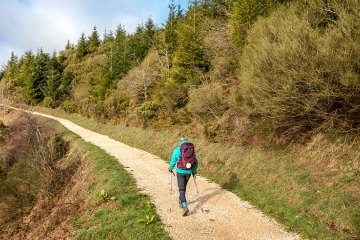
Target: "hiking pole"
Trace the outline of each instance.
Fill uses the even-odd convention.
[[[196,180],[196,175],[193,173],[192,173],[194,181],[196,187],[196,191],[197,191],[199,201],[201,210],[203,212],[202,204],[200,195],[197,185],[195,178]]]
[[[172,200],[171,202],[172,198],[172,173],[175,177],[175,175],[173,171],[170,171],[170,211],[171,213],[172,204]]]

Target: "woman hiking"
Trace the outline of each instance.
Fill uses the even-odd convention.
[[[185,216],[188,214],[189,210],[187,206],[186,195],[186,187],[189,180],[192,174],[195,175],[197,172],[198,165],[198,161],[194,149],[194,145],[188,141],[186,136],[182,135],[179,139],[179,145],[175,148],[173,152],[170,160],[170,164],[168,168],[169,172],[172,172],[176,164],[176,173],[179,192],[179,203],[182,210],[182,215]]]

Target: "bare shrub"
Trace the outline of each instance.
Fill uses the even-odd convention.
[[[188,111],[194,115],[197,119],[203,122],[206,122],[212,119],[219,121],[222,115],[226,108],[226,106],[224,90],[221,84],[214,83],[212,84],[205,84],[198,88],[192,90],[189,95],[189,102],[187,106]]]
[[[11,154],[14,158],[18,160],[22,155],[30,146],[35,145],[39,143],[44,140],[48,139],[53,131],[53,128],[36,118],[32,115],[28,113],[21,113],[19,116],[8,124],[8,135],[5,141],[6,143],[6,148]]]
[[[337,21],[325,28],[314,28],[312,21],[313,17],[307,14],[316,10],[311,9],[307,12],[300,12],[301,7],[296,3],[287,8],[282,7],[267,19],[260,19],[249,33],[248,42],[241,60],[242,72],[242,83],[240,87],[246,103],[253,115],[259,115],[268,120],[271,125],[281,133],[292,137],[296,134],[333,130],[348,131],[360,131],[360,122],[358,117],[360,113],[360,44],[358,40],[360,35],[360,6],[354,1],[348,1],[347,4],[333,3],[330,7],[324,3],[314,4],[309,4],[309,8],[322,6],[323,11],[334,11],[338,16]]]
[[[211,70],[214,80],[219,80],[223,82],[227,80],[234,75],[236,67],[234,63],[237,53],[237,49],[232,43],[227,27],[227,25],[215,22],[209,28],[204,39],[204,50],[206,55],[208,59],[211,59]]]
[[[31,147],[29,151],[26,154],[26,167],[32,171],[35,172],[41,181],[39,193],[38,192],[39,196],[45,196],[50,193],[56,184],[55,182],[60,174],[60,170],[56,165],[57,160],[59,160],[65,154],[67,150],[67,146],[61,139],[58,135],[54,133],[48,140],[44,141],[36,146]]]
[[[20,214],[28,212],[38,199],[43,199],[54,191],[55,187],[61,176],[61,171],[56,165],[57,161],[65,155],[67,151],[67,145],[54,131],[49,125],[41,121],[29,114],[23,113],[14,120],[9,123],[9,136],[6,140],[6,144],[2,151],[3,161],[8,161],[7,165],[5,178],[1,179],[0,192],[0,201],[2,205],[0,212],[3,221],[11,220]]]

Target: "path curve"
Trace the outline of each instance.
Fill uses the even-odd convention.
[[[190,212],[188,216],[184,217],[181,216],[181,210],[178,205],[178,195],[175,177],[172,177],[172,182],[173,190],[171,195],[170,188],[170,174],[167,170],[168,164],[158,157],[147,152],[134,148],[112,139],[107,136],[85,129],[67,120],[60,118],[37,112],[31,112],[34,114],[54,119],[58,121],[71,131],[77,134],[86,141],[98,146],[117,159],[133,176],[136,180],[138,187],[151,197],[152,203],[156,206],[157,212],[165,226],[165,230],[169,233],[170,237],[175,240],[189,240],[187,239],[208,240],[214,239],[219,240],[249,239],[264,240],[270,239],[283,240],[288,240],[301,239],[297,234],[286,232],[280,224],[263,214],[247,202],[242,200],[234,194],[223,189],[218,185],[201,176],[197,176],[196,181],[199,190],[199,194],[197,193],[194,181],[190,179],[187,192],[187,197]],[[201,211],[199,199],[198,198],[200,193],[203,211]]]

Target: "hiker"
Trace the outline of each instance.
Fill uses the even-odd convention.
[[[182,210],[182,215],[184,216],[188,214],[189,210],[187,206],[186,196],[186,187],[189,180],[193,173],[194,177],[197,172],[198,165],[198,161],[195,153],[193,144],[188,142],[186,136],[182,135],[179,139],[179,144],[174,150],[171,157],[170,164],[168,168],[169,172],[172,172],[175,165],[177,165],[176,169],[176,173],[179,192],[179,203]]]

